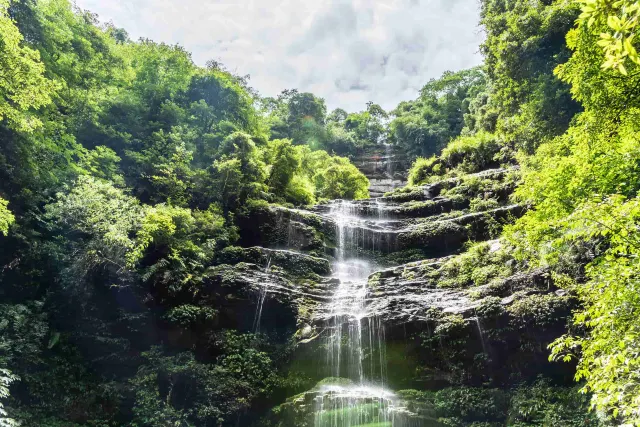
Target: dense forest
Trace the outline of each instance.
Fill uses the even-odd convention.
[[[402,330],[415,345],[408,354],[389,344],[387,359],[409,370],[396,382],[420,426],[527,426],[640,425],[640,199],[640,59],[635,38],[640,32],[640,2],[629,0],[481,0],[484,65],[427,81],[415,100],[403,101],[389,113],[371,101],[361,112],[329,111],[322,97],[289,88],[276,97],[264,97],[251,87],[249,76],[236,75],[214,59],[199,67],[182,47],[143,39],[132,41],[126,32],[65,0],[0,0],[0,426],[307,426],[286,416],[291,400],[319,382],[300,356],[302,342],[311,341],[309,305],[275,305],[262,327],[250,286],[274,278],[312,293],[334,285],[325,276],[340,249],[319,208],[334,199],[367,200],[370,182],[354,160],[390,144],[413,160],[406,186],[382,198],[404,222],[392,252],[374,255],[380,267],[406,266],[397,283],[435,280],[444,293],[474,288],[473,317],[427,313],[428,322]],[[507,303],[497,284],[544,270],[547,289],[516,289]],[[510,345],[515,339],[518,352],[504,374],[486,370],[498,363],[489,346]],[[460,331],[477,321],[482,347],[467,348]],[[368,278],[382,290],[397,271],[385,270]],[[445,210],[452,213],[433,226],[422,218]],[[280,250],[286,234],[295,252],[266,250],[268,240]],[[507,176],[497,183],[484,172],[496,170]],[[435,187],[439,198],[423,199]]]

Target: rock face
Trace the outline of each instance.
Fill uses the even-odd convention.
[[[514,274],[505,278],[496,278],[489,283],[460,288],[442,288],[441,284],[449,273],[448,265],[453,258],[410,264],[382,271],[370,277],[370,313],[380,318],[386,326],[386,340],[390,347],[402,348],[401,355],[405,365],[412,362],[414,370],[402,379],[400,374],[388,381],[398,387],[414,387],[429,384],[435,387],[441,384],[478,384],[487,382],[500,385],[508,384],[513,374],[531,378],[541,372],[553,372],[557,367],[548,362],[546,346],[564,331],[568,317],[576,304],[575,299],[556,288],[548,272],[541,270]],[[422,370],[417,376],[415,370]]]
[[[278,250],[259,247],[241,248],[243,247],[229,247],[224,250],[220,257],[220,262],[226,264],[234,265],[242,262],[265,266],[265,270],[268,270],[275,266],[279,267],[285,270],[290,274],[300,277],[304,277],[313,273],[326,276],[331,274],[331,266],[327,259],[315,257],[290,250]]]
[[[336,225],[329,220],[322,218],[314,212],[297,209],[290,209],[279,206],[258,206],[251,209],[245,217],[240,219],[241,241],[242,246],[262,246],[281,249],[290,249],[323,255],[326,243],[333,239]]]
[[[370,182],[370,186],[369,190],[371,197],[379,197],[388,192],[406,185],[406,176],[411,164],[411,159],[408,158],[403,151],[392,145],[388,144],[382,144],[372,147],[368,147],[364,152],[354,158],[353,162],[368,178]]]
[[[552,276],[547,270],[529,270],[516,262],[500,241],[492,240],[504,226],[522,215],[527,207],[510,203],[509,196],[517,179],[518,168],[490,170],[414,188],[398,190],[379,198],[352,202],[334,201],[305,210],[259,205],[241,231],[244,248],[229,248],[219,255],[222,266],[212,269],[203,293],[222,294],[233,288],[242,298],[231,299],[224,308],[231,319],[234,313],[244,313],[244,328],[266,333],[287,331],[296,347],[289,361],[290,372],[319,382],[310,390],[295,390],[262,421],[265,426],[316,426],[344,427],[361,425],[408,426],[453,425],[439,422],[441,416],[456,418],[456,414],[433,415],[441,410],[426,409],[411,398],[429,393],[462,386],[480,391],[488,385],[497,390],[507,390],[541,375],[559,383],[571,381],[572,366],[549,363],[547,345],[562,334],[576,299],[556,287]],[[470,241],[485,242],[468,246]]]

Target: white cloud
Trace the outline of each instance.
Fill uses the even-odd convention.
[[[369,99],[391,110],[399,101],[415,98],[420,88],[431,78],[437,77],[447,70],[458,70],[471,67],[482,62],[478,50],[482,37],[479,27],[479,0],[160,0],[76,0],[79,7],[96,12],[102,21],[113,21],[116,26],[125,28],[133,39],[145,37],[158,41],[180,44],[193,53],[194,61],[202,66],[209,59],[219,60],[237,74],[251,74],[251,83],[261,94],[275,96],[285,88],[296,88],[325,98],[330,109],[340,107],[353,111],[361,110]]]

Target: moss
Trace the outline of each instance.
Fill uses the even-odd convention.
[[[405,268],[402,272],[401,274],[401,278],[404,280],[412,280],[416,278],[416,272],[412,270],[408,269]]]
[[[486,297],[497,296],[501,296],[510,293],[509,285],[508,282],[500,278],[496,277],[490,281],[487,285],[476,288],[471,290],[468,294],[470,298],[475,299],[481,299]]]
[[[464,227],[449,221],[438,221],[421,224],[407,232],[400,233],[398,241],[402,248],[420,248],[427,253],[435,254],[436,253],[445,253],[457,250],[467,238],[467,233]]]
[[[480,318],[494,318],[499,316],[503,314],[505,310],[502,304],[502,299],[498,297],[488,297],[483,299],[479,306],[475,309],[477,314]]]
[[[469,208],[471,212],[480,212],[489,210],[494,209],[500,206],[500,203],[497,198],[490,198],[477,197],[472,199],[471,199]]]
[[[472,286],[478,286],[486,284],[495,279],[509,276],[514,272],[507,261],[511,258],[504,250],[491,251],[490,243],[484,242],[472,246],[465,252],[449,260],[441,267],[440,272],[441,277],[438,286],[446,288],[462,288]]]
[[[496,263],[488,263],[490,264],[482,265],[473,269],[471,273],[471,279],[474,285],[476,286],[488,283],[490,280],[499,277],[503,277],[511,272],[503,265]]]
[[[530,295],[523,294],[522,298],[517,298],[513,303],[508,306],[507,311],[512,318],[515,325],[521,328],[532,326],[547,327],[565,321],[569,314],[573,305],[572,297],[565,295],[557,295],[552,293],[541,295],[538,294]]]
[[[384,196],[388,201],[398,203],[403,203],[413,201],[417,201],[424,200],[425,196],[424,191],[421,187],[404,187],[404,188],[387,193]]]
[[[370,260],[379,268],[384,268],[397,266],[414,262],[421,261],[428,257],[428,253],[419,248],[412,248],[414,249],[409,249],[387,253],[383,253],[378,251],[369,251],[361,250],[358,252],[360,256]]]
[[[240,245],[247,246],[282,247],[293,248],[318,255],[324,250],[325,242],[331,242],[335,237],[335,227],[316,214],[288,208],[278,205],[270,205],[263,202],[251,201],[237,217],[241,237]]]
[[[487,175],[466,175],[462,176],[456,185],[449,188],[444,188],[442,194],[450,198],[456,196],[465,198],[471,200],[476,198],[485,199],[493,198],[500,204],[507,202],[511,193],[512,193],[520,176],[520,171],[516,169],[512,169],[506,172]]]
[[[453,314],[443,316],[439,319],[438,323],[433,333],[441,337],[451,337],[458,336],[466,332],[467,328],[467,322],[461,315]]]
[[[260,247],[243,248],[237,247],[226,247],[219,255],[217,261],[225,264],[234,265],[242,262],[255,264],[264,268],[268,267],[272,269],[279,268],[286,270],[283,273],[296,277],[309,277],[313,278],[317,275],[329,275],[331,271],[329,263],[326,259],[309,256],[286,251],[272,250]]]
[[[407,215],[413,214],[418,215],[429,215],[436,211],[437,203],[431,200],[426,201],[410,201],[402,205],[399,211]]]

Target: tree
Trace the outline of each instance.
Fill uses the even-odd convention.
[[[557,66],[567,61],[571,53],[566,44],[566,36],[578,16],[578,9],[572,1],[553,1],[537,0],[529,2],[494,0],[484,0],[481,9],[481,23],[485,28],[487,36],[481,48],[485,61],[485,68],[491,88],[491,102],[498,113],[497,130],[507,142],[518,149],[524,149],[531,154],[539,144],[563,133],[568,127],[574,115],[581,111],[580,105],[572,98],[567,84],[555,78],[554,71]]]
[[[602,48],[605,54],[605,60],[602,65],[602,69],[614,69],[624,75],[628,74],[626,63],[640,65],[640,58],[634,45],[634,41],[637,35],[640,17],[640,4],[633,0],[615,1],[599,0],[578,0],[582,6],[579,18],[581,25],[585,25],[589,28],[609,27],[599,34],[600,39],[597,44]]]
[[[0,232],[6,236],[8,232],[10,225],[15,221],[15,217],[13,215],[10,210],[7,209],[8,201],[4,200],[5,199],[0,198]]]
[[[11,383],[19,379],[18,377],[12,374],[9,370],[5,369],[0,369],[0,399],[6,399],[9,395],[9,387]],[[7,413],[2,402],[0,402],[0,426],[5,427],[17,427],[21,424],[15,420],[11,418],[7,417]]]
[[[360,113],[356,113],[348,114],[344,120],[344,126],[345,130],[352,132],[357,139],[362,141],[362,145],[374,145],[379,143],[385,135],[386,131],[384,120],[389,116],[379,105],[369,102],[367,105],[367,110]]]
[[[87,176],[80,176],[75,184],[67,193],[59,193],[55,202],[46,206],[46,217],[50,222],[54,235],[73,236],[63,240],[65,262],[68,266],[68,283],[75,287],[85,282],[95,271],[103,269],[110,272],[112,276],[126,279],[127,265],[131,263],[130,254],[136,246],[133,234],[140,226],[143,216],[143,211],[138,201],[110,183]]]
[[[51,103],[51,97],[55,90],[55,84],[44,76],[45,67],[41,61],[39,52],[23,45],[23,37],[8,14],[9,0],[0,0],[0,122],[5,121],[12,127],[20,131],[31,131],[41,125],[41,121],[29,110],[39,108]]]
[[[289,184],[300,167],[300,159],[298,154],[289,140],[273,140],[271,168],[268,180],[268,184],[273,193],[279,195],[283,194]]]
[[[337,199],[341,198],[350,199],[363,199],[369,197],[369,180],[358,169],[345,158],[334,156],[335,157],[322,159],[314,176],[316,188],[316,192],[319,198],[330,199]]]
[[[390,124],[390,132],[392,140],[396,143],[404,147],[413,154],[427,156],[434,154],[441,150],[449,141],[462,133],[465,122],[465,115],[470,114],[469,105],[486,87],[485,76],[481,69],[476,68],[455,73],[447,72],[439,79],[432,79],[421,89],[420,97],[414,101],[402,101],[392,113],[395,117]]]
[[[213,181],[212,190],[215,200],[219,201],[226,209],[235,209],[250,197],[260,198],[260,193],[266,189],[265,182],[267,175],[266,167],[257,148],[255,143],[248,134],[237,132],[225,138],[219,150],[220,156],[214,163],[212,167]]]
[[[201,104],[201,108],[196,110],[193,103],[191,108],[197,115],[201,134],[209,133],[214,124],[223,120],[234,124],[245,131],[253,133],[257,130],[257,118],[252,107],[253,99],[233,78],[230,74],[219,71],[209,71],[205,73],[199,73],[193,76],[186,94],[190,102]]]

